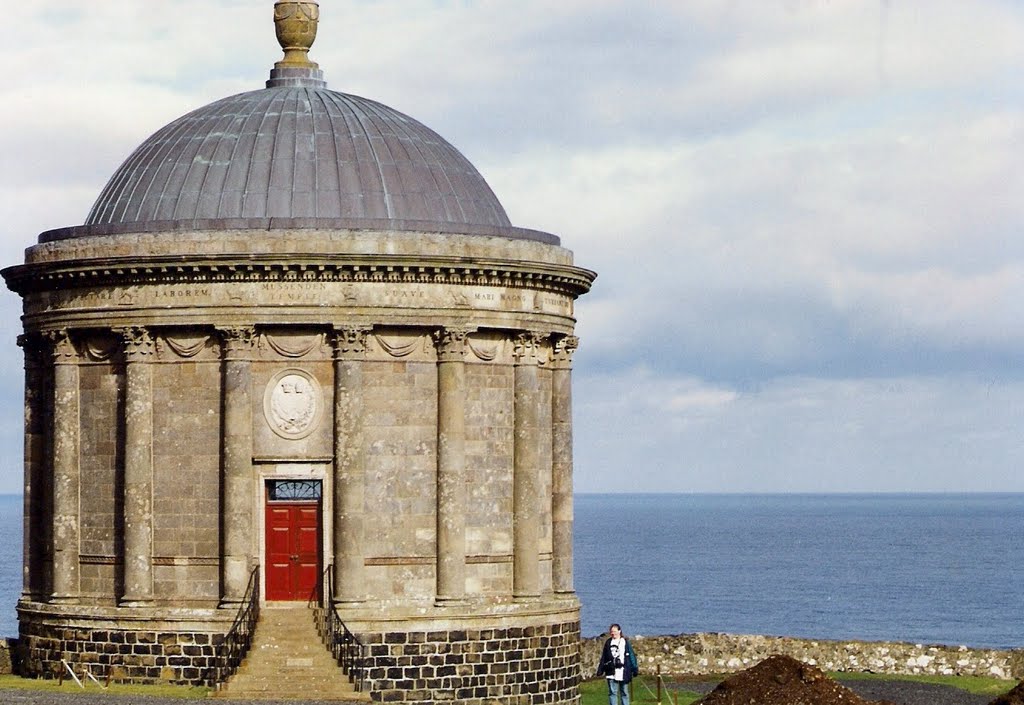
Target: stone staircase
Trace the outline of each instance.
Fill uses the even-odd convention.
[[[369,703],[368,694],[358,693],[324,646],[316,630],[312,610],[302,604],[289,603],[281,604],[270,603],[262,607],[250,650],[239,669],[217,692],[217,697],[236,699],[292,699],[312,701],[328,700]]]

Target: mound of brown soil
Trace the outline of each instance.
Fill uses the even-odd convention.
[[[736,674],[721,683],[709,694],[695,704],[698,705],[895,705],[888,701],[866,701],[852,691],[833,680],[819,669],[787,656],[774,655],[746,670]]]
[[[989,705],[1024,705],[1024,680],[1009,692],[991,701]]]

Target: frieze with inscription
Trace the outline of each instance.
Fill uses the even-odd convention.
[[[26,313],[30,315],[63,312],[151,308],[157,309],[219,307],[225,306],[247,308],[285,306],[350,307],[413,309],[431,308],[500,311],[568,316],[573,315],[573,300],[569,296],[553,292],[493,286],[437,284],[428,283],[264,281],[260,282],[213,282],[198,284],[135,285],[124,287],[70,289],[35,293],[26,297]]]

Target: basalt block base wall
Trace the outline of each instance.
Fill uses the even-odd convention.
[[[534,626],[435,630],[429,631],[388,631],[360,634],[367,656],[367,685],[372,700],[384,702],[445,703],[454,701],[466,705],[501,705],[579,704],[579,621]]]
[[[225,621],[222,632],[195,630],[196,625],[153,620],[143,627],[131,620],[120,622],[97,615],[91,618],[79,614],[74,616],[47,615],[37,612],[27,614],[23,611],[20,618],[20,632],[17,644],[18,675],[30,677],[53,678],[67,675],[62,661],[68,663],[79,675],[87,668],[96,678],[131,683],[154,683],[161,682],[192,685],[202,685],[208,683],[217,664],[217,651],[230,624]]]

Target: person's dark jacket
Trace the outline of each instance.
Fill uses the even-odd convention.
[[[631,681],[633,677],[639,674],[639,669],[635,653],[629,640],[624,638],[625,642],[625,659],[623,669],[623,677],[622,682],[627,683]],[[611,637],[604,644],[596,675],[599,676],[614,676],[616,668],[611,653]]]

